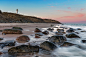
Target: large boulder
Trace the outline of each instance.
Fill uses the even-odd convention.
[[[20,36],[15,40],[20,43],[24,43],[30,41],[30,38],[28,36],[24,35]]]
[[[24,30],[21,28],[21,27],[12,27],[12,29]]]
[[[50,33],[47,31],[42,32],[43,34],[48,35]]]
[[[0,56],[1,55],[4,53],[0,52]]]
[[[68,43],[70,42],[65,42],[59,47],[67,47],[75,45],[76,44]]]
[[[49,38],[50,43],[51,42],[57,44],[61,44],[67,40],[66,37],[65,37],[61,35],[56,35]]]
[[[30,53],[37,52],[38,54],[39,50],[39,46],[35,46],[27,45],[22,45],[14,47],[13,47],[8,50],[8,54],[11,55],[17,54],[18,56],[18,53],[20,57],[23,53]],[[20,55],[20,53],[21,53],[21,54]]]
[[[15,46],[15,43],[17,43],[13,40],[10,40],[0,43],[0,46],[2,49],[6,46]]]
[[[82,40],[82,43],[86,43],[86,40]]]
[[[9,29],[4,29],[2,32],[3,35],[4,33],[7,34],[22,34],[22,31],[21,30]]]
[[[76,31],[72,28],[70,28],[70,29],[65,32],[72,32]]]
[[[65,35],[67,36],[65,37],[70,38],[81,38],[79,36],[74,33],[70,33]]]
[[[52,51],[53,50],[56,48],[57,48],[54,44],[48,41],[46,41],[42,43],[41,42],[40,47],[46,50]]]
[[[41,31],[38,27],[37,29],[36,27],[35,32],[41,32]]]

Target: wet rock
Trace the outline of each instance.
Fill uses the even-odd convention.
[[[65,37],[70,38],[81,38],[79,36],[74,33],[70,33],[65,35],[67,36]]]
[[[4,53],[0,52],[0,56],[1,55]]]
[[[43,34],[48,35],[50,33],[47,31],[42,32]]]
[[[65,37],[61,35],[56,35],[49,38],[50,43],[51,42],[57,44],[61,44],[67,40],[66,37]]]
[[[82,43],[86,43],[86,40],[82,40]]]
[[[24,30],[21,28],[21,27],[12,27],[12,29]]]
[[[72,28],[70,28],[70,29],[65,32],[72,32],[76,31]]]
[[[68,43],[70,42],[65,42],[59,47],[67,47],[75,45],[76,44]]]
[[[22,31],[21,30],[9,29],[4,29],[2,32],[3,35],[4,33],[7,34],[22,34]]]
[[[43,33],[37,33],[34,35],[43,36]]]
[[[51,28],[46,29],[52,32],[52,31],[55,29]]]
[[[2,38],[0,38],[0,41],[4,39]]]
[[[57,29],[58,32],[64,32],[64,29]]]
[[[74,32],[77,34],[79,34],[79,32]]]
[[[25,53],[30,53],[37,52],[38,54],[39,50],[39,46],[35,46],[27,45],[23,45],[19,46],[13,47],[8,50],[8,54],[12,55],[16,54],[20,56]]]
[[[0,30],[1,33],[3,31],[1,30]]]
[[[83,30],[81,28],[77,28],[77,30]]]
[[[35,32],[41,32],[41,31],[38,27],[37,29],[36,27]]]
[[[35,38],[40,38],[40,36],[39,35],[35,35]]]
[[[2,49],[6,46],[15,46],[15,43],[17,43],[13,40],[10,40],[0,43],[0,46]]]
[[[57,48],[53,43],[46,41],[42,43],[41,42],[40,47],[46,50],[52,51],[53,50],[56,48]]]
[[[86,32],[85,29],[84,31],[80,31],[82,32]]]
[[[15,40],[20,43],[24,43],[30,41],[30,38],[28,36],[24,35],[20,36]]]
[[[63,35],[63,33],[59,32],[55,32],[56,35]]]

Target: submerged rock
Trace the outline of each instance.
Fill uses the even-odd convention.
[[[52,32],[52,31],[55,29],[51,28],[46,29]]]
[[[84,31],[80,31],[82,32],[86,32],[85,29]]]
[[[7,34],[22,34],[22,31],[21,30],[9,29],[4,29],[2,32],[3,35],[4,33]]]
[[[81,38],[79,36],[74,33],[70,33],[65,35],[67,36],[65,37],[70,38]]]
[[[17,43],[13,40],[10,40],[0,43],[0,46],[2,49],[6,46],[15,46],[15,43]]]
[[[21,27],[12,27],[12,29],[24,30],[21,28]]]
[[[83,30],[81,28],[77,28],[77,30]]]
[[[52,51],[53,50],[56,48],[57,48],[53,43],[46,41],[42,43],[41,42],[40,47],[46,50]]]
[[[63,35],[63,33],[59,32],[55,32],[56,35]]]
[[[39,35],[35,35],[35,38],[40,38],[40,36]]]
[[[58,32],[64,32],[64,29],[57,29]]]
[[[0,41],[4,39],[2,38],[0,38]]]
[[[35,32],[41,32],[41,31],[38,27],[37,29],[36,27]]]
[[[39,46],[35,46],[27,45],[23,45],[19,46],[13,47],[8,50],[8,54],[12,55],[17,54],[20,56],[24,53],[28,53],[39,52]],[[21,54],[20,55],[20,53],[21,53]]]
[[[68,43],[70,42],[65,42],[59,47],[67,47],[75,45],[76,44]]]
[[[76,31],[72,28],[70,28],[70,29],[65,32],[72,32]]]
[[[28,36],[24,35],[23,35],[19,37],[15,40],[20,43],[24,43],[30,41],[30,38]]]
[[[82,43],[86,43],[86,40],[82,40]]]
[[[34,35],[43,36],[43,33],[37,33]]]
[[[47,31],[42,32],[43,34],[48,35],[50,33]]]
[[[67,40],[66,37],[65,37],[61,35],[56,35],[51,37],[50,36],[49,41],[57,44],[61,44]]]

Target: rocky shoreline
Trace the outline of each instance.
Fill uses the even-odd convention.
[[[82,31],[84,31],[80,28],[75,29],[70,27],[65,27],[64,25],[58,24],[60,25],[56,24],[51,24],[53,25],[52,27],[50,23],[47,28],[46,24],[44,28],[43,29],[44,24],[43,23],[40,28],[40,25],[40,24],[35,27],[33,26],[34,25],[36,25],[34,24],[32,25],[30,25],[28,26],[32,26],[32,27],[32,28],[30,27],[28,27],[27,28],[27,30],[25,29],[26,28],[26,27],[22,27],[23,26],[17,27],[11,27],[11,28],[2,30],[3,35],[2,36],[4,35],[5,38],[0,38],[1,39],[0,46],[2,51],[4,48],[5,51],[5,48],[9,48],[7,49],[8,57],[13,57],[11,56],[16,57],[21,57],[25,56],[28,57],[26,56],[35,57],[41,57],[39,56],[44,57],[58,57],[54,54],[53,53],[54,51],[59,48],[66,47],[76,46],[77,48],[84,49],[79,45],[75,44],[68,41],[68,39],[78,39],[82,38],[78,35],[80,33],[76,31],[81,31],[81,33],[83,33]],[[26,30],[26,31],[30,29],[32,29],[34,27],[35,28],[32,30],[34,33],[35,34],[28,35],[29,30],[27,33],[27,34],[22,33],[21,35],[20,32],[17,31],[19,31],[23,32],[25,30]],[[15,35],[13,36],[17,35],[17,37],[14,37],[11,41],[11,39],[8,41],[7,40],[3,41],[3,40],[7,38],[5,37],[9,35]],[[0,55],[2,56],[6,56],[6,54],[4,54],[4,50]],[[83,44],[84,42],[85,44],[86,40],[82,40]],[[18,34],[19,32],[19,35],[16,34]],[[11,38],[11,36],[9,37]]]

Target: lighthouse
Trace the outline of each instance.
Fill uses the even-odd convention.
[[[16,9],[16,13],[18,14],[18,9]]]

